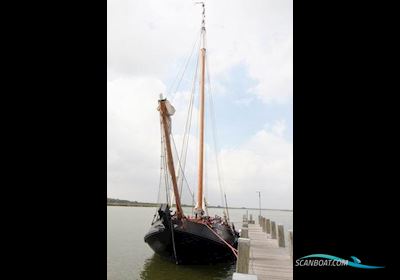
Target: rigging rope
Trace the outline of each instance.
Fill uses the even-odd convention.
[[[212,229],[207,223],[201,222],[202,223],[207,226],[210,231],[214,234],[229,247],[235,256],[237,259],[238,257],[238,250],[236,249],[227,242]]]
[[[191,124],[193,109],[194,99],[194,95],[196,87],[196,81],[198,72],[198,68],[199,56],[197,56],[196,66],[196,70],[193,79],[191,94],[186,121],[183,142],[180,157],[181,162],[183,162],[183,168],[179,169],[178,176],[178,185],[180,185],[180,196],[182,193],[183,181],[183,177],[180,171],[185,172],[187,155],[188,145],[190,133]]]
[[[199,57],[197,55],[196,66],[196,70],[193,79],[193,83],[192,87],[191,96],[188,108],[188,115],[186,121],[183,142],[180,157],[177,151],[176,145],[172,134],[171,132],[171,136],[174,147],[175,153],[179,156],[177,157],[178,163],[178,187],[180,184],[180,195],[182,195],[183,182],[185,182],[188,188],[190,195],[192,199],[192,203],[194,203],[194,194],[190,188],[189,184],[184,173],[186,165],[188,146],[191,124],[194,100],[194,95],[196,87],[196,82],[198,69]],[[170,183],[170,179],[168,173],[167,161],[166,154],[166,148],[163,140],[165,136],[162,131],[161,127],[163,122],[160,120],[161,125],[160,125],[162,140],[161,139],[162,153],[160,176],[159,191],[160,193],[162,179],[161,178],[162,170],[164,170],[164,181],[166,189],[166,200],[169,205],[169,195],[171,190]],[[189,56],[187,59],[182,72],[179,80],[175,88],[174,93],[178,90],[185,74],[192,57],[195,47],[198,46],[198,50],[201,42],[201,34],[202,30],[200,28],[199,34],[197,35]],[[171,92],[179,76],[179,71],[177,75],[167,91],[167,92]],[[183,161],[183,164],[180,162]]]
[[[163,148],[163,137],[161,137],[160,145],[161,143],[160,150],[161,153],[160,158],[160,168],[159,185],[157,197],[157,203],[158,205],[161,201],[161,198],[160,198],[162,182],[163,168],[163,155],[164,157]],[[154,213],[152,225],[156,217],[158,210],[158,206],[156,209],[155,215]],[[161,124],[162,126],[161,117],[160,120],[160,132],[162,136],[162,129]]]
[[[195,75],[194,74],[190,100],[188,107],[187,116],[184,130],[183,139],[180,155],[178,154],[175,142],[172,133],[171,136],[178,162],[178,173],[177,175],[179,192],[182,198],[183,183],[186,183],[193,202],[194,202],[194,195],[190,187],[185,175],[186,162],[187,160],[188,146],[193,112],[194,100],[194,96],[196,89],[196,83],[198,71],[199,55],[197,55]],[[209,98],[210,110],[209,108],[210,114],[206,114],[206,118],[209,117],[211,121],[212,136],[216,163],[217,175],[221,201],[222,205],[224,205],[224,199],[223,180],[222,178],[218,155],[218,144],[216,138],[216,120],[214,110],[214,105],[213,96],[210,79],[210,73],[209,69],[208,56],[206,56],[206,65],[207,69],[206,78],[205,78],[208,83],[207,88]],[[203,6],[203,16],[202,27],[192,48],[189,56],[184,65],[182,73],[175,88],[174,94],[178,90],[191,60],[195,47],[201,44],[201,38],[203,35],[203,47],[207,49],[206,38],[206,34],[204,26],[204,3]],[[170,190],[168,177],[168,172],[166,167],[165,148],[165,144],[163,148],[164,156],[164,165],[165,167],[164,172],[166,176],[166,189]],[[179,71],[178,74],[166,92],[171,92],[179,76]],[[207,181],[208,174],[207,165],[205,162],[205,181]],[[205,158],[207,161],[207,148],[205,154]],[[205,194],[207,195],[208,188],[205,188]],[[196,129],[197,137],[198,139],[198,129]],[[167,192],[167,204],[168,202],[168,191]]]
[[[206,73],[207,77],[209,102],[211,123],[212,135],[214,149],[215,157],[217,172],[218,183],[220,192],[220,197],[222,205],[224,205],[224,187],[223,180],[218,153],[219,145],[218,147],[217,136],[216,119],[215,114],[213,97],[213,93],[211,84],[210,73],[210,69],[208,56],[206,56],[206,69],[207,69]],[[227,208],[226,211],[228,211]]]
[[[160,159],[160,171],[159,182],[159,186],[157,198],[157,203],[159,203],[161,199],[160,197],[161,191],[162,180],[163,168],[163,139],[161,136],[161,139],[160,144],[161,142],[160,151],[161,152]],[[160,133],[162,133],[161,122],[161,118],[160,121]]]
[[[176,87],[174,91],[172,92],[176,92],[178,90],[185,73],[190,60],[196,45],[199,40],[200,36],[197,35],[196,38],[195,42],[193,45],[192,49],[188,58],[184,66],[184,68],[182,74]],[[179,71],[173,82],[167,90],[167,94],[168,92],[169,94],[172,89],[174,84],[179,76]],[[200,32],[201,34],[201,31]]]
[[[185,181],[192,199],[194,198],[194,194],[191,189],[188,183],[185,175],[183,171],[182,172],[182,176]],[[171,133],[171,137],[174,148],[174,150],[177,154],[177,150],[173,135]],[[179,158],[177,158],[179,169],[182,169],[181,163]]]

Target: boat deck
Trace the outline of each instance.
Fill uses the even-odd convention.
[[[250,242],[250,251],[249,274],[256,274],[259,280],[284,280],[293,279],[293,264],[290,257],[289,247],[278,247],[278,239],[271,239],[270,234],[263,232],[259,224],[248,224],[248,231]]]

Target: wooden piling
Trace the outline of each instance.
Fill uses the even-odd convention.
[[[265,228],[266,225],[265,224],[266,218],[264,217],[262,217],[261,225],[263,233],[264,232],[266,231],[266,226]]]
[[[236,272],[241,273],[247,274],[249,270],[249,266],[250,248],[250,239],[246,238],[239,238],[238,241],[238,257],[237,261]]]
[[[289,247],[290,257],[292,261],[293,259],[293,230],[290,230],[288,231],[289,235]]]
[[[279,247],[285,247],[285,241],[284,230],[284,226],[282,224],[278,224],[278,243]]]
[[[240,237],[244,238],[248,238],[248,228],[243,228],[241,229],[241,233]]]
[[[270,219],[267,219],[266,222],[266,233],[269,234],[271,233],[271,223]]]
[[[275,221],[271,221],[271,238],[273,239],[277,239],[277,236],[276,225]]]

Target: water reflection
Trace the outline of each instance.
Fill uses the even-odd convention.
[[[197,279],[224,280],[231,279],[235,269],[234,263],[226,263],[211,265],[177,265],[170,261],[164,259],[155,254],[151,258],[146,259],[144,267],[140,274],[140,279],[145,280],[161,280],[174,279],[178,280]]]

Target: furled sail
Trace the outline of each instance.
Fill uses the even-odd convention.
[[[175,113],[175,109],[170,103],[167,99],[165,103],[167,109],[168,115],[171,116]]]
[[[171,133],[171,116],[175,113],[175,109],[170,103],[168,100],[166,100],[165,105],[167,110],[168,116],[167,125],[168,123],[168,132]]]
[[[175,111],[175,109],[168,100],[164,99],[163,98],[161,94],[160,96],[160,100],[164,100],[165,102],[165,106],[167,113],[167,118],[168,132],[170,135],[171,131],[171,116],[174,115]],[[160,108],[160,107],[158,107],[157,109],[159,112]]]

